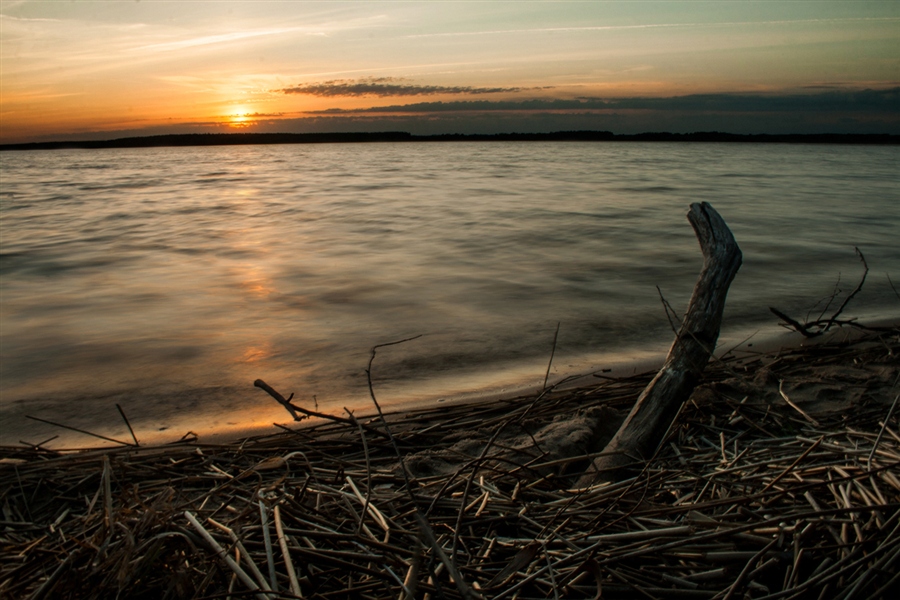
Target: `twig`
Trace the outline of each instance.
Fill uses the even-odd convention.
[[[781,319],[792,328],[804,336],[808,338],[819,336],[826,332],[835,324],[854,324],[853,320],[845,321],[839,321],[838,317],[843,311],[852,299],[862,288],[869,270],[869,268],[864,256],[857,246],[855,251],[863,264],[864,268],[864,272],[859,282],[856,287],[847,297],[831,317],[827,319],[820,318],[814,321],[801,324],[784,313],[773,307],[770,307],[770,311]],[[825,310],[830,305],[836,294],[835,292],[832,296]]]
[[[542,393],[546,388],[556,348],[557,342],[560,326],[560,322],[558,322],[556,328],[553,340],[552,348],[550,356],[542,386]]]
[[[550,582],[554,597],[555,600],[559,600],[560,597],[558,591],[558,587],[555,578],[554,572],[549,554],[546,543],[542,545],[543,553],[547,564],[548,572],[550,578]]]
[[[73,552],[66,557],[57,567],[44,583],[30,596],[29,600],[42,600],[47,594],[53,590],[63,572],[69,568],[71,564],[82,552]]]
[[[482,597],[472,590],[463,580],[461,575],[447,555],[438,543],[430,526],[420,513],[416,512],[414,516],[420,528],[421,533],[432,548],[456,585],[458,590],[463,597],[467,599],[477,599]]]
[[[281,394],[261,379],[254,380],[254,386],[258,387],[264,390],[277,401],[285,407],[294,417],[294,421],[301,421],[304,417],[297,416],[298,412],[307,416],[316,417],[339,423],[350,425],[355,424],[350,419],[311,410],[296,406],[290,402],[293,394],[287,399]],[[383,437],[388,437],[384,432],[364,424],[359,425],[373,434]]]
[[[801,462],[814,450],[818,447],[825,437],[822,436],[805,451],[783,471],[763,488],[760,492],[762,494],[766,492],[778,482],[787,475]],[[787,400],[786,395],[785,398]]]
[[[399,461],[407,492],[415,508],[414,516],[419,526],[421,534],[425,536],[429,543],[435,551],[455,582],[459,591],[464,598],[480,598],[480,596],[471,591],[466,584],[450,559],[438,544],[430,525],[421,513],[418,506],[418,502],[411,488],[409,474],[396,442],[375,395],[371,372],[377,349],[418,339],[422,334],[408,338],[374,346],[371,351],[371,355],[366,369],[367,379],[370,395],[391,442],[395,453]]]
[[[817,318],[817,320],[821,320],[825,314],[831,306],[835,299],[841,292],[840,286],[841,280],[841,276],[839,272],[837,281],[835,283],[834,290],[828,298],[826,303],[821,312]],[[807,323],[809,320],[809,314],[811,313],[811,309],[807,314]]]
[[[804,411],[796,404],[791,400],[783,390],[783,380],[779,380],[779,393],[784,400],[789,405],[799,413],[809,422],[815,426],[819,428],[820,423],[809,415]]]
[[[292,593],[297,596],[302,596],[297,575],[292,562],[284,533],[280,515],[280,510],[278,504],[274,508],[274,516],[278,541],[281,548],[285,565],[289,575]]]
[[[272,591],[256,564],[252,559],[250,554],[241,541],[232,529],[222,524],[211,518],[207,518],[208,522],[226,533],[232,541],[248,566],[259,584],[260,588],[266,591]]]
[[[140,445],[137,439],[134,431],[128,419],[120,405],[117,402],[116,407],[123,419],[134,441],[134,444],[136,447]]]
[[[267,514],[267,510],[261,499],[258,502],[260,510],[261,524],[267,560],[269,576],[269,580],[271,589],[277,591],[278,589],[276,571],[273,550],[272,546]]]
[[[667,300],[663,295],[659,286],[657,284],[656,288],[658,292],[659,297],[663,305],[665,313],[669,322],[671,330],[677,335],[678,329],[673,318],[677,313]]]
[[[747,576],[752,566],[756,563],[779,541],[777,537],[772,540],[763,548],[756,553],[746,564],[735,580],[729,588],[723,600],[731,600],[737,590]]]
[[[57,434],[40,442],[36,443],[29,442],[26,440],[19,440],[19,443],[23,445],[28,446],[34,449],[45,450],[49,450],[41,447],[59,437]]]
[[[900,393],[895,398],[882,424],[882,426],[870,452],[867,459],[868,467],[871,471],[871,463],[873,458],[882,439],[884,433],[887,427],[891,417],[900,399]]]
[[[413,503],[416,504],[416,500],[411,488],[409,475],[395,438],[392,434],[389,425],[377,400],[374,390],[371,372],[377,349],[395,345],[421,338],[422,334],[396,341],[373,346],[368,364],[366,370],[367,380],[370,396],[375,406],[380,419],[385,428],[385,432],[378,432],[382,435],[386,435],[390,440],[396,455],[399,461],[406,488]]]
[[[418,579],[418,575],[421,568],[422,558],[422,543],[417,544],[412,558],[409,562],[407,573],[402,584],[403,589],[399,600],[414,600]]]
[[[857,286],[848,296],[837,310],[828,321],[823,330],[827,332],[850,301],[862,288],[869,270],[868,265],[863,254],[858,247],[854,247],[855,251],[863,264],[864,268],[864,272]]]
[[[109,536],[114,525],[114,517],[112,503],[111,478],[111,468],[108,455],[103,455],[103,468],[101,478],[101,489],[103,490],[104,512],[104,522]]]
[[[366,466],[367,482],[366,484],[367,488],[363,509],[360,515],[360,519],[357,529],[357,536],[361,533],[364,521],[364,515],[367,513],[369,504],[371,500],[372,486],[372,473],[368,445],[366,440],[365,433],[361,425],[350,410],[345,407],[344,409],[349,416],[350,420],[356,424],[359,430],[364,452]]]
[[[453,538],[451,546],[451,561],[455,564],[460,531],[463,515],[465,511],[469,492],[476,475],[481,464],[485,459],[491,447],[507,424],[510,420],[504,420],[497,428],[493,435],[483,449],[479,457],[472,465],[472,471],[467,481],[460,503],[460,507],[457,516],[455,527],[453,533]]]
[[[237,576],[251,591],[259,592],[260,588],[234,560],[228,554],[202,525],[190,511],[185,511],[184,515],[195,529],[203,538],[216,554]],[[260,600],[269,600],[269,595],[262,593],[258,593],[254,595]]]
[[[112,442],[125,446],[136,446],[133,444],[87,431],[70,426],[32,416],[28,415],[25,415],[26,418],[74,431]]]
[[[254,386],[262,389],[268,393],[291,414],[294,421],[300,421],[304,418],[298,415],[298,407],[295,407],[290,401],[293,397],[293,393],[289,398],[285,398],[278,392],[261,379],[254,380]]]
[[[891,288],[894,292],[896,296],[900,299],[900,293],[894,285],[888,273],[885,274],[888,280],[889,284]]]
[[[773,307],[769,307],[770,311],[777,316],[794,329],[805,337],[809,338],[821,335],[821,331],[808,331],[813,324],[801,324],[784,313]]]

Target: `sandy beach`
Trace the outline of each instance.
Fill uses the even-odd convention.
[[[605,444],[653,373],[622,377],[597,377],[588,385],[526,396],[386,415],[386,420],[348,417],[349,423],[315,419],[277,433],[216,444],[189,441],[154,447],[134,446],[61,453],[41,448],[4,447],[0,476],[3,482],[0,591],[2,598],[212,598],[237,597],[502,598],[595,597],[707,598],[892,597],[900,553],[900,440],[897,417],[900,329],[887,327],[848,338],[842,334],[820,345],[714,360],[652,460],[635,466],[622,480],[574,490],[574,481]]]

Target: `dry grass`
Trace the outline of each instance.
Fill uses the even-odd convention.
[[[388,416],[394,439],[412,467],[416,457],[438,454],[454,468],[428,475],[413,467],[408,488],[390,440],[358,426],[328,422],[225,445],[182,443],[163,447],[104,449],[62,454],[39,448],[3,448],[0,469],[0,595],[4,598],[499,598],[896,598],[900,557],[900,443],[896,405],[900,332],[895,329],[866,341],[712,365],[703,386],[685,407],[657,455],[625,481],[581,490],[567,489],[586,457],[551,458],[540,445],[510,448],[506,433],[536,435],[541,424],[563,420],[598,405],[627,409],[650,376],[598,381],[594,387],[523,399],[442,408]],[[791,378],[820,367],[833,373],[849,368],[870,373],[871,388],[855,391],[852,410],[816,410],[792,398]],[[777,382],[784,396],[759,391],[742,395],[742,385]],[[383,430],[378,419],[366,418],[364,424]]]

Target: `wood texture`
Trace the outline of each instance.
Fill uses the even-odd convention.
[[[742,255],[732,233],[722,218],[709,203],[693,203],[687,216],[697,236],[704,258],[704,263],[683,320],[664,365],[640,395],[628,416],[601,456],[597,457],[578,482],[579,487],[586,487],[601,480],[614,481],[625,467],[642,463],[652,457],[683,404],[689,397],[700,378],[716,345],[722,321],[727,292],[741,264]]]

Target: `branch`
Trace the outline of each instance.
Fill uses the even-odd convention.
[[[838,320],[838,318],[849,303],[862,288],[869,270],[869,268],[864,256],[857,246],[855,251],[863,264],[864,268],[864,272],[859,282],[856,287],[848,296],[832,316],[827,319],[820,318],[814,321],[808,322],[802,324],[775,308],[770,306],[770,311],[796,331],[808,338],[819,336],[826,332],[835,324],[842,325],[855,325],[852,320]],[[829,300],[829,306],[835,295],[834,293]]]
[[[863,264],[864,268],[864,272],[856,288],[848,296],[831,318],[828,321],[824,329],[826,332],[835,323],[837,318],[855,295],[861,290],[869,270],[869,268],[864,256],[858,247],[854,247],[855,251]]]
[[[816,331],[810,332],[809,329],[813,325],[809,323],[805,324],[801,324],[784,313],[773,307],[769,307],[770,311],[777,316],[794,329],[805,337],[809,338],[821,335],[821,331]]]
[[[293,394],[287,399],[261,379],[254,380],[254,386],[261,388],[267,392],[287,410],[293,417],[295,421],[299,421],[306,417],[297,416],[297,412],[309,417],[317,417],[352,426],[356,426],[352,420],[337,416],[310,410],[299,407],[290,402]],[[390,438],[385,432],[367,425],[360,423],[359,425],[364,429],[369,432],[382,437]]]

